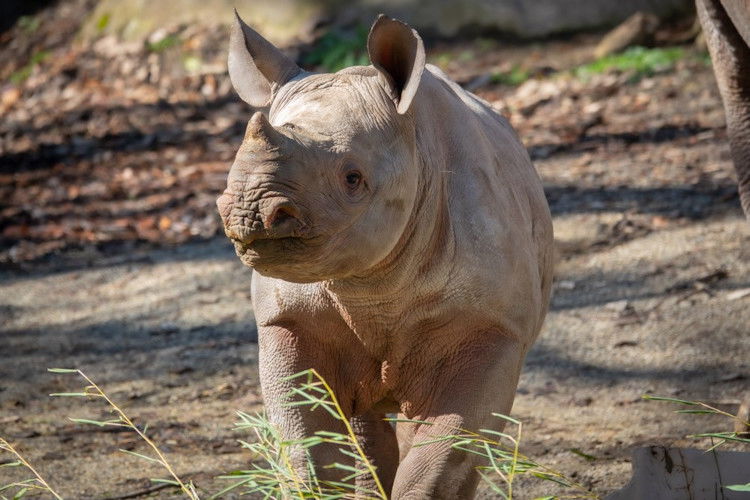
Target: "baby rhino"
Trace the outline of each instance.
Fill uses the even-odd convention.
[[[288,439],[305,437],[318,430],[343,431],[341,424],[324,411],[285,405],[292,384],[286,377],[313,367],[330,383],[386,491],[394,498],[471,498],[478,482],[476,456],[452,449],[447,441],[418,444],[461,429],[501,429],[502,423],[492,412],[509,414],[525,355],[538,334],[548,307],[552,276],[552,231],[550,214],[538,175],[512,127],[483,101],[459,87],[434,66],[426,65],[423,42],[408,25],[381,15],[371,28],[367,45],[371,66],[350,67],[333,74],[306,73],[237,17],[230,42],[229,71],[236,92],[255,109],[228,177],[228,187],[216,202],[226,231],[243,263],[253,268],[252,299],[258,326],[261,385],[268,415]],[[347,474],[323,466],[347,459],[335,447],[317,446],[312,451],[318,478],[336,479]],[[388,413],[398,413],[400,418],[432,423],[400,422],[395,428],[383,418]],[[361,476],[358,486],[374,490],[373,477]],[[305,474],[301,455],[296,466]]]

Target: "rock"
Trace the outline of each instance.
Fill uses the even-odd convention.
[[[653,14],[640,11],[634,14],[606,35],[597,46],[594,51],[594,57],[600,58],[623,50],[628,47],[636,45],[652,45],[654,36],[659,25],[659,18]]]
[[[479,32],[500,32],[521,38],[532,38],[615,25],[639,10],[663,17],[690,10],[692,5],[691,1],[677,0],[667,0],[659,2],[636,0],[625,2],[614,0],[537,0],[533,2],[520,2],[509,0],[469,0],[458,2],[451,0],[435,0],[429,3],[418,0],[359,0],[353,5],[360,5],[364,11],[380,11],[402,18],[425,33],[443,36],[453,36],[459,34],[475,35]]]
[[[624,488],[607,496],[606,500],[655,499],[712,498],[720,492],[720,498],[728,500],[748,498],[746,493],[728,490],[727,485],[743,484],[747,483],[747,471],[750,466],[750,452],[720,451],[713,450],[709,452],[693,449],[669,448],[658,446],[637,449],[633,454],[633,477]]]
[[[150,37],[159,38],[159,34],[169,33],[176,27],[198,23],[205,26],[228,26],[233,19],[233,10],[235,6],[244,19],[252,25],[261,28],[265,36],[277,45],[286,46],[309,41],[315,27],[327,14],[332,8],[335,1],[287,0],[236,2],[228,0],[182,0],[178,3],[165,1],[155,2],[148,0],[101,0],[86,21],[81,31],[82,36],[86,39],[96,38],[104,34],[113,34],[124,40],[145,40]]]
[[[428,36],[449,37],[461,34],[475,36],[481,33],[501,33],[520,38],[536,38],[582,30],[613,26],[640,10],[661,17],[688,12],[692,5],[691,0],[665,0],[658,2],[647,0],[539,0],[532,2],[520,2],[513,0],[467,0],[460,2],[449,0],[436,0],[429,2],[418,0],[259,0],[239,2],[228,0],[182,0],[177,8],[173,2],[141,0],[101,0],[88,19],[82,32],[84,38],[95,38],[103,34],[115,34],[129,40],[143,40],[158,30],[199,22],[204,25],[228,25],[232,18],[232,11],[234,4],[246,21],[278,46],[287,47],[313,38],[315,26],[328,22],[340,25],[358,22],[368,26],[377,14],[381,12],[402,19]]]

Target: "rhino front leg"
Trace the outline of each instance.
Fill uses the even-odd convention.
[[[480,464],[480,456],[451,448],[451,440],[435,441],[438,437],[460,433],[462,429],[476,432],[480,429],[502,430],[505,421],[492,415],[493,411],[506,415],[510,413],[525,352],[521,344],[506,337],[495,338],[489,345],[484,335],[481,341],[468,345],[440,366],[443,373],[434,373],[436,399],[426,402],[426,411],[414,416],[413,420],[425,421],[431,424],[399,422],[398,436],[406,442],[401,449],[402,457],[393,486],[393,499],[473,499],[479,477],[476,468]]]
[[[320,361],[326,357],[326,352],[305,348],[310,336],[296,329],[279,327],[260,327],[258,332],[259,352],[259,369],[261,386],[266,412],[271,422],[279,428],[285,439],[292,440],[311,436],[317,431],[325,431],[346,434],[345,425],[320,407],[312,411],[309,406],[289,406],[289,395],[293,388],[299,385],[300,380],[284,380],[288,377],[310,368],[315,368],[330,383],[328,374],[330,370]],[[324,466],[337,462],[352,465],[354,461],[338,451],[338,446],[327,444],[319,444],[310,449],[317,477],[322,480],[339,480],[348,473]],[[308,474],[307,457],[301,448],[292,457],[293,466],[303,478]]]
[[[697,0],[696,5],[699,18],[704,32],[711,57],[716,78],[724,106],[731,153],[738,179],[740,199],[745,214],[750,220],[750,50],[747,39],[750,32],[750,11],[736,2],[732,9],[732,19],[722,3],[732,4],[732,2],[715,0]]]

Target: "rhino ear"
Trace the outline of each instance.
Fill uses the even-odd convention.
[[[229,75],[234,88],[242,99],[253,107],[261,108],[269,106],[273,89],[284,84],[301,72],[300,68],[273,45],[245,24],[235,9],[235,21],[231,30],[228,60]]]
[[[423,43],[418,33],[406,24],[381,14],[374,23],[369,33],[367,45],[369,57],[373,65],[385,79],[393,91],[396,99],[397,112],[402,115],[407,111],[418,89],[425,63],[425,53]]]

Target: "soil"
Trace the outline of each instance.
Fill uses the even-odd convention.
[[[225,74],[209,67],[226,43],[221,33],[183,32],[182,42],[201,54],[209,70],[197,74],[172,73],[168,55],[139,48],[127,51],[105,39],[93,47],[53,43],[43,29],[21,44],[19,33],[1,38],[4,76],[24,65],[8,55],[14,43],[23,55],[42,48],[56,55],[39,64],[24,83],[1,86],[0,159],[0,261],[0,435],[12,441],[65,498],[169,497],[176,493],[165,488],[151,493],[149,478],[165,476],[159,469],[117,450],[147,451],[132,433],[74,424],[67,417],[107,418],[102,401],[49,397],[49,393],[78,391],[85,384],[75,376],[47,373],[49,367],[81,368],[138,422],[148,423],[149,433],[184,478],[194,481],[203,497],[228,484],[215,476],[246,467],[251,458],[236,442],[248,436],[233,430],[236,410],[253,411],[263,408],[258,386],[256,334],[250,302],[249,275],[222,236],[213,204],[242,135],[249,110],[233,96]],[[546,324],[524,367],[513,412],[523,423],[522,451],[544,464],[566,473],[600,496],[623,486],[630,476],[630,454],[634,448],[650,445],[708,447],[710,442],[685,437],[700,432],[731,429],[731,423],[711,416],[675,414],[675,405],[642,400],[644,394],[701,400],[732,412],[748,391],[750,335],[750,230],[740,211],[717,88],[704,55],[685,45],[685,56],[670,69],[641,77],[611,71],[582,80],[564,72],[586,59],[600,37],[588,36],[514,47],[484,42],[455,42],[433,47],[430,58],[509,117],[527,146],[543,180],[554,218],[557,258],[555,291]],[[520,63],[535,77],[517,87],[491,83],[490,72],[509,70]],[[560,492],[550,483],[521,480],[514,491],[518,499]],[[0,468],[0,483],[20,478],[18,469]],[[85,1],[56,8],[64,27],[64,9],[85,8]]]

